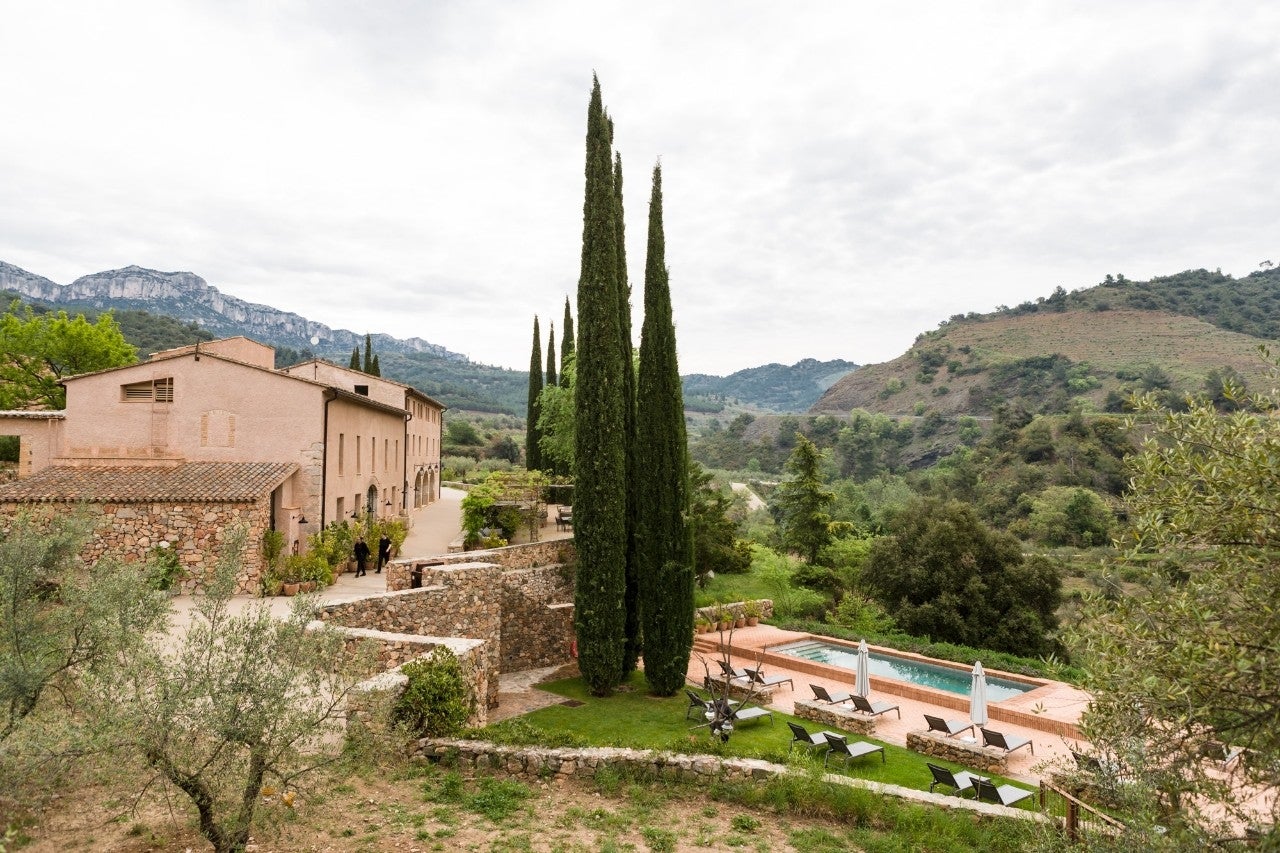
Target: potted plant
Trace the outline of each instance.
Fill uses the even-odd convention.
[[[289,555],[283,558],[281,572],[282,582],[281,591],[286,596],[292,596],[304,591],[302,585],[304,580],[305,558],[299,555]]]
[[[747,626],[757,626],[763,610],[761,603],[757,600],[747,600],[743,605],[742,611],[745,617]]]
[[[695,620],[694,624],[695,628],[695,633],[702,634],[711,631],[711,622],[706,617],[699,615]]]
[[[732,629],[734,625],[734,618],[732,610],[726,606],[720,605],[718,608],[716,617],[718,629],[721,632]]]

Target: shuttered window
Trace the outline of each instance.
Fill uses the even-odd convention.
[[[174,399],[173,379],[171,377],[142,382],[132,383],[122,386],[122,399],[127,402],[149,402],[172,403]]]

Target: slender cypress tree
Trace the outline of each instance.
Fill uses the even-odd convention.
[[[644,291],[644,311],[638,380],[636,458],[645,460],[644,476],[635,478],[640,482],[637,537],[638,577],[644,645],[645,677],[652,692],[663,697],[674,694],[684,685],[692,646],[694,580],[691,532],[685,523],[689,510],[688,461],[683,403],[665,253],[660,164],[653,171]]]
[[[555,345],[554,324],[551,324],[549,332],[546,365],[545,387],[552,387],[558,385],[557,368],[557,362],[555,352]]]
[[[361,370],[361,365],[359,348],[357,345],[353,350],[349,364],[349,368],[353,370]]]
[[[365,339],[365,344],[362,370],[367,374],[371,373],[372,369],[372,356],[371,337],[367,332]]]
[[[526,469],[531,471],[540,470],[542,466],[542,460],[540,442],[541,433],[538,426],[540,411],[539,398],[543,388],[543,381],[539,323],[535,314],[533,329],[533,338],[529,372],[526,436]]]
[[[636,450],[636,432],[635,369],[631,336],[631,295],[626,262],[622,164],[621,155],[615,152],[613,179],[618,266],[618,300],[621,352],[623,363],[623,396],[624,418],[623,440],[625,449],[626,517],[626,569],[625,573],[626,643],[623,662],[624,677],[634,671],[641,652],[642,640],[637,577],[636,532],[638,497]],[[609,127],[612,142],[613,123],[610,118]]]
[[[574,329],[569,300],[566,296],[562,334],[561,356],[560,367],[560,380],[563,387],[569,387],[568,374],[566,366],[575,353]]]
[[[622,680],[625,620],[626,507],[622,345],[620,323],[616,212],[612,171],[610,138],[598,80],[594,78],[589,108],[586,153],[583,242],[578,293],[578,317],[574,517],[577,570],[575,597],[575,623],[581,674],[593,695],[607,695]]]
[[[369,373],[374,376],[381,377],[379,356],[375,353],[373,356]]]

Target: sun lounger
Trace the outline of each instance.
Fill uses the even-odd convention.
[[[831,748],[825,735],[832,734],[838,735],[838,733],[826,731],[811,734],[802,726],[796,723],[788,721],[788,725],[792,733],[792,738],[788,752],[798,743],[810,749],[817,748],[825,750]]]
[[[745,668],[733,667],[723,659],[716,660],[722,671],[724,678],[730,680],[744,680],[750,682],[751,680],[750,670]]]
[[[864,697],[853,695],[851,699],[854,709],[860,712],[874,717],[889,711],[895,711],[900,719],[901,715],[899,705],[884,701],[870,702]]]
[[[965,731],[971,731],[976,727],[971,722],[967,724],[961,721],[947,720],[933,715],[925,714],[924,716],[927,722],[929,730],[943,733],[949,737],[953,737]]]
[[[1013,806],[1025,799],[1032,797],[1033,792],[1010,785],[997,785],[987,780],[978,778],[974,781],[979,800],[1009,806]]]
[[[881,755],[883,764],[885,760],[885,751],[883,747],[864,741],[856,741],[850,744],[845,736],[827,732],[825,736],[830,746],[829,750],[824,758],[824,767],[833,754],[842,759],[847,765],[849,761],[878,751]]]
[[[785,683],[789,684],[794,690],[794,683],[792,677],[778,675],[765,676],[760,668],[747,668],[746,671],[751,680],[762,686],[769,687],[773,687]]]
[[[945,785],[951,787],[955,795],[963,797],[966,791],[974,790],[976,799],[975,780],[989,781],[987,777],[982,777],[967,771],[952,771],[932,763],[926,762],[933,778],[928,790],[932,792],[937,785]]]
[[[729,718],[735,722],[746,722],[768,716],[771,726],[773,722],[771,712],[765,708],[754,706],[746,707],[731,708]]]
[[[1030,752],[1034,756],[1034,745],[1030,739],[1007,735],[985,728],[980,728],[985,746],[999,748],[1004,750],[1008,753],[1025,746],[1030,748]]]
[[[824,686],[810,683],[810,685],[816,700],[825,702],[831,704],[837,704],[848,701],[852,698],[851,694],[844,692],[828,692]]]

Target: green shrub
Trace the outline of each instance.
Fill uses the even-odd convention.
[[[147,561],[147,572],[148,586],[154,590],[167,591],[179,583],[184,573],[178,555],[175,550],[165,543],[150,550]]]
[[[406,664],[401,670],[408,678],[407,688],[393,706],[393,720],[403,725],[417,736],[442,737],[453,735],[462,730],[473,712],[475,702],[457,657],[447,648],[437,646],[427,657]]]

